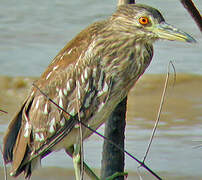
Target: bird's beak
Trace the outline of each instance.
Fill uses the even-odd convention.
[[[156,35],[161,39],[165,39],[173,41],[180,41],[192,43],[196,43],[196,40],[188,34],[178,29],[173,26],[168,24],[165,22],[161,22],[160,24],[156,25],[154,29],[152,30],[154,30]]]

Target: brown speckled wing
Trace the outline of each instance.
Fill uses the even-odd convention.
[[[61,141],[66,136],[67,136],[72,129],[78,122],[78,111],[80,116],[80,120],[87,124],[88,124],[91,117],[102,109],[108,96],[110,79],[106,78],[104,71],[100,68],[98,64],[92,64],[92,67],[81,65],[74,67],[68,69],[67,77],[59,84],[55,87],[53,86],[54,80],[49,84],[49,87],[44,87],[40,89],[62,108],[66,110],[71,116],[64,113],[48,100],[38,91],[34,88],[29,100],[28,102],[32,104],[26,104],[27,110],[23,110],[23,121],[20,132],[17,138],[23,141],[15,145],[16,153],[22,145],[24,149],[27,146],[26,158],[24,159],[22,165],[40,156],[44,156],[50,152],[55,145]],[[55,78],[65,76],[63,71],[58,71]],[[14,167],[18,167],[22,159],[17,159]],[[14,157],[18,157],[18,155],[14,153]],[[39,80],[36,84],[40,84]],[[25,149],[22,153],[25,153]],[[21,158],[24,156],[20,155]]]
[[[103,25],[100,22],[100,25],[96,24],[96,26],[93,25],[83,31],[74,39],[64,47],[49,66],[38,81],[35,82],[35,85],[61,107],[67,111],[70,115],[65,114],[53,104],[35,88],[33,87],[30,95],[15,119],[13,119],[10,126],[10,130],[6,133],[5,140],[13,136],[12,130],[18,125],[15,135],[17,136],[12,139],[12,143],[6,144],[5,142],[5,157],[7,157],[7,162],[12,162],[12,172],[15,177],[23,171],[31,174],[25,165],[28,164],[35,158],[46,155],[51,149],[53,147],[65,137],[78,122],[78,111],[82,120],[87,123],[90,118],[97,110],[101,109],[107,96],[108,86],[108,80],[104,73],[98,59],[87,58],[85,54],[91,43],[96,31],[97,31],[94,27],[99,28]],[[92,33],[85,33],[88,31]]]

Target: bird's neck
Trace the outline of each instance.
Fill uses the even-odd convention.
[[[98,36],[91,44],[95,57],[101,57],[100,64],[105,68],[105,72],[119,82],[130,84],[127,86],[132,86],[135,82],[144,72],[150,63],[153,55],[153,47],[151,43],[142,40],[135,37],[127,36],[120,36],[120,34],[113,33],[111,32],[106,33],[100,37]],[[129,80],[132,83],[128,83]]]

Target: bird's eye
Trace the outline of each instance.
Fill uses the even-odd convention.
[[[143,25],[147,25],[149,23],[149,19],[146,17],[140,17],[139,19],[139,23]]]

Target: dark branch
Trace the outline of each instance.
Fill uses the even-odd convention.
[[[0,109],[0,112],[2,112],[6,114],[9,113],[5,111]]]
[[[119,0],[118,3],[118,7],[119,5],[128,4],[135,4],[135,0]]]
[[[193,0],[181,0],[181,2],[183,5],[187,10],[194,20],[198,26],[201,32],[202,32],[202,18],[200,13],[192,1]]]

